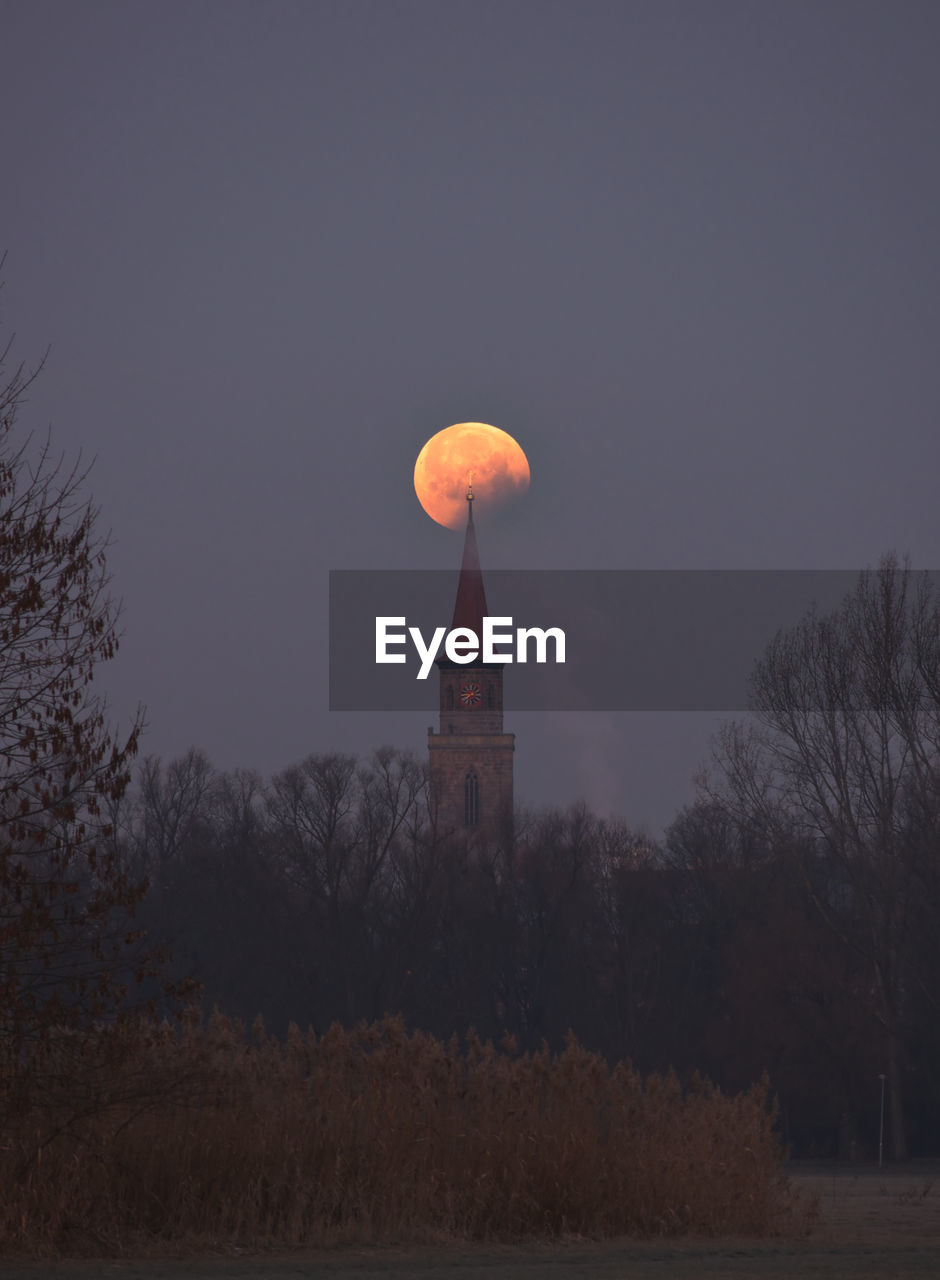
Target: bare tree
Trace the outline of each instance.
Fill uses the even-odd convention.
[[[149,756],[141,762],[131,804],[124,807],[131,810],[121,815],[127,852],[134,866],[158,883],[170,865],[198,832],[198,827],[206,825],[217,797],[218,781],[210,762],[202,751],[191,747],[185,754],[164,765],[159,757]]]
[[[320,935],[311,939],[310,952],[321,946],[319,969],[332,989],[333,1008],[350,1022],[366,997],[363,992],[378,942],[375,905],[393,874],[392,853],[413,828],[422,805],[426,808],[426,771],[409,755],[387,748],[378,749],[367,766],[359,767],[354,757],[338,755],[311,756],[273,778],[267,794],[268,821],[273,846],[310,927]]]
[[[70,471],[52,456],[49,445],[15,444],[13,433],[17,412],[36,373],[20,366],[3,376],[9,345],[0,355],[0,1029],[7,1045],[19,1045],[113,1010],[126,995],[121,975],[131,943],[128,920],[144,889],[125,874],[110,836],[106,808],[125,790],[141,724],[140,713],[122,740],[115,738],[107,724],[105,700],[91,683],[97,666],[117,651],[117,609],[110,597],[106,561],[107,539],[98,532],[98,511],[84,493],[87,472],[77,466]]]
[[[935,814],[940,750],[940,615],[929,580],[888,556],[876,570],[862,573],[855,591],[833,616],[821,617],[813,610],[795,630],[779,635],[755,668],[750,686],[757,725],[731,724],[722,735],[718,756],[729,795],[738,813],[772,833],[778,847],[789,846],[817,911],[845,945],[863,958],[871,976],[871,1011],[883,1043],[891,1104],[891,1140],[894,1157],[903,1158],[907,1148],[902,1095],[903,1026],[910,986],[915,980],[913,943],[924,890],[922,871],[926,815]]]

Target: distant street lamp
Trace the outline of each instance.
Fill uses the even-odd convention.
[[[879,1077],[881,1084],[880,1116],[879,1137],[879,1153],[878,1160],[879,1168],[883,1167],[884,1128],[885,1106],[885,1083],[886,1077],[884,1073],[879,1073]]]

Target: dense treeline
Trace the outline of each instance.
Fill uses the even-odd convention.
[[[877,1141],[880,1081],[889,1046],[870,1015],[876,1000],[869,969],[817,910],[826,863],[816,850],[818,884],[806,881],[807,849],[775,844],[766,833],[746,827],[721,801],[705,798],[678,816],[662,847],[579,806],[562,813],[523,815],[512,849],[436,839],[428,824],[424,769],[410,756],[384,749],[365,765],[345,756],[313,756],[264,784],[254,774],[219,774],[194,750],[166,766],[149,758],[118,818],[119,845],[133,870],[151,880],[141,919],[152,936],[171,945],[178,975],[197,973],[205,985],[205,1001],[249,1022],[261,1011],[270,1030],[283,1035],[291,1020],[322,1032],[335,1020],[349,1026],[399,1010],[408,1024],[445,1039],[472,1026],[485,1038],[511,1033],[523,1049],[561,1048],[569,1027],[586,1047],[614,1061],[628,1057],[642,1073],[674,1067],[686,1081],[699,1070],[730,1092],[746,1088],[766,1070],[780,1099],[782,1132],[795,1150],[864,1155]],[[925,911],[913,945],[923,964],[924,987],[911,986],[904,1019],[903,1078],[912,1154],[938,1150],[940,1137],[934,1086],[940,1053],[928,974],[937,972],[937,917]]]

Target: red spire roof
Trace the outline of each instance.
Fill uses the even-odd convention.
[[[462,562],[451,629],[468,628],[481,638],[483,629],[483,618],[488,612],[475,535],[472,507],[473,502],[472,488],[468,492],[468,518]]]

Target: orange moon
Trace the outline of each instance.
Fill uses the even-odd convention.
[[[421,506],[434,521],[449,528],[461,528],[466,521],[468,476],[471,472],[475,512],[494,510],[529,488],[530,472],[525,453],[513,437],[499,428],[484,423],[468,422],[453,425],[438,432],[428,440],[419,453],[414,467],[414,487]]]

